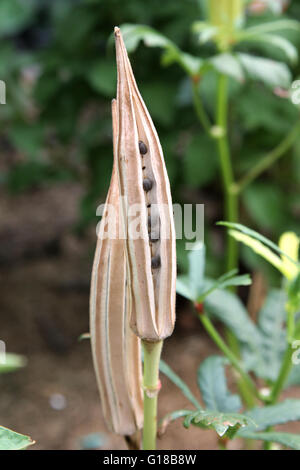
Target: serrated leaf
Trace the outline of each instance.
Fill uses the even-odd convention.
[[[236,413],[227,413],[213,412],[201,410],[197,411],[193,412],[189,415],[187,415],[184,421],[184,425],[187,429],[191,425],[210,428],[215,430],[219,436],[223,436],[229,428],[235,428],[236,431],[239,427],[243,427],[249,425],[256,426],[252,419],[245,415]]]
[[[268,295],[266,300],[258,316],[258,325],[261,335],[261,344],[260,349],[263,362],[262,367],[253,369],[259,377],[273,381],[275,381],[278,375],[281,364],[283,354],[286,347],[286,333],[284,325],[286,319],[285,304],[287,299],[285,293],[279,290],[272,290]]]
[[[225,412],[227,413],[240,411],[242,404],[239,396],[230,392],[227,387],[225,372],[225,368],[226,360],[219,356],[210,356],[202,362],[197,373],[197,381],[207,410]]]
[[[208,296],[204,302],[205,311],[215,318],[223,322],[235,335],[241,343],[245,344],[253,350],[253,352],[257,351],[260,343],[260,338],[258,330],[256,326],[251,320],[245,307],[236,295],[230,292],[217,289]]]
[[[20,450],[25,449],[29,446],[34,444],[35,442],[28,436],[23,435],[2,426],[0,426],[0,450]]]
[[[261,440],[265,441],[278,443],[296,450],[300,450],[300,435],[290,433],[278,432],[259,432],[243,431],[242,436],[243,438],[248,439]],[[239,436],[239,431],[238,434]]]
[[[232,270],[211,283],[210,284],[208,289],[201,293],[197,300],[199,302],[203,302],[204,298],[211,294],[214,290],[219,289],[224,289],[231,286],[241,286],[250,285],[252,281],[249,274],[234,276],[237,270]],[[205,285],[208,284],[206,280]]]
[[[245,414],[252,419],[256,423],[257,427],[256,430],[258,431],[266,429],[267,427],[282,424],[293,421],[298,421],[300,418],[300,400],[296,399],[288,399],[284,401],[275,405],[271,405],[263,407],[258,407],[251,410]],[[244,431],[252,430],[252,427],[248,427]],[[240,436],[243,434],[244,430],[239,431]]]
[[[159,367],[161,372],[165,374],[173,383],[175,385],[180,389],[183,394],[197,409],[201,409],[201,405],[200,404],[185,382],[162,360],[160,360],[160,365]]]
[[[238,53],[237,56],[246,73],[251,79],[260,81],[264,83],[264,84],[273,88],[277,86],[282,87],[287,89],[290,86],[292,77],[291,73],[286,64],[277,61],[248,54],[244,53]]]

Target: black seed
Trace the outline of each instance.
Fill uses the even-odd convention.
[[[145,170],[147,168],[144,166],[143,165],[142,170]]]
[[[155,243],[159,241],[159,236],[157,234],[153,234],[152,236],[152,232],[149,236],[150,241],[153,243]]]
[[[151,260],[151,267],[154,269],[156,269],[160,267],[161,265],[161,260],[159,255],[154,256]]]
[[[150,208],[151,206],[151,204],[147,204],[147,208]]]
[[[145,178],[143,181],[143,189],[147,192],[151,190],[153,185],[152,179],[151,181],[149,178]]]
[[[141,155],[145,155],[146,154],[148,150],[147,147],[144,142],[140,141],[139,142],[139,150]]]

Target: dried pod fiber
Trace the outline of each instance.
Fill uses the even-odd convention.
[[[140,346],[140,340],[132,331],[129,325],[130,298],[126,272],[125,241],[118,237],[120,210],[119,212],[119,190],[117,173],[115,168],[116,156],[114,166],[111,182],[100,227],[94,261],[91,284],[90,303],[90,326],[93,361],[100,393],[103,412],[106,423],[113,432],[124,435],[130,435],[142,426],[143,418],[143,403]],[[107,211],[112,206],[116,215],[116,238],[112,239],[104,235]],[[116,137],[118,126],[115,101],[113,101],[112,106],[114,136]],[[114,139],[114,154],[116,155],[116,139]]]

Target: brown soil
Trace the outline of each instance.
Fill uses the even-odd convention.
[[[2,199],[0,206],[7,214],[1,223],[0,238],[2,246],[0,250],[0,283],[1,329],[0,338],[5,341],[8,351],[26,355],[28,363],[24,369],[0,376],[1,393],[0,397],[0,424],[29,435],[37,442],[31,449],[82,449],[82,437],[92,433],[102,433],[104,449],[126,449],[123,439],[108,432],[104,424],[92,365],[89,340],[78,341],[79,335],[88,331],[88,310],[89,280],[95,239],[93,231],[80,240],[70,232],[76,217],[76,209],[80,192],[77,187],[67,185],[54,189],[47,189],[15,199]],[[178,318],[174,335],[165,342],[163,358],[188,384],[197,396],[196,372],[201,360],[217,351],[185,303],[181,301],[178,306]],[[180,422],[172,423],[158,443],[159,449],[217,449],[217,440],[214,432],[193,428],[185,430]],[[169,380],[162,376],[162,388],[159,401],[159,416],[176,409],[192,407],[187,400]],[[65,402],[62,410],[53,409],[51,403],[54,394],[60,394]],[[229,448],[240,448],[242,443],[237,440],[230,443]],[[298,423],[288,428],[295,432],[300,432]],[[299,390],[292,395],[300,397]],[[25,213],[30,214],[30,220],[26,219]]]

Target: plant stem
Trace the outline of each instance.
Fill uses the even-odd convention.
[[[288,134],[277,147],[267,154],[235,185],[235,192],[239,193],[265,171],[273,165],[280,157],[284,156],[299,135],[300,127],[300,121],[297,121]]]
[[[144,375],[143,379],[144,395],[144,417],[143,440],[143,450],[156,450],[157,419],[157,399],[159,388],[159,364],[163,341],[155,342],[149,342],[142,340],[144,355]]]
[[[193,102],[194,106],[199,122],[200,122],[207,133],[210,134],[210,132],[211,124],[203,106],[201,98],[199,93],[198,86],[199,82],[195,80],[192,80]]]
[[[258,392],[254,383],[251,378],[247,373],[242,367],[239,361],[235,355],[234,355],[230,349],[225,343],[215,328],[210,320],[205,314],[200,314],[202,315],[198,315],[204,327],[213,340],[220,349],[228,359],[235,370],[239,373],[242,378],[244,383],[247,387],[247,391],[251,393],[251,396],[255,398],[262,399]]]
[[[291,344],[289,344],[286,350],[281,367],[279,375],[276,381],[272,390],[270,404],[275,404],[277,401],[288,376],[291,368],[293,364],[291,359],[293,353],[293,349]]]
[[[225,198],[225,217],[228,222],[238,222],[238,195],[233,191],[234,185],[234,179],[229,145],[228,136],[228,125],[227,121],[228,109],[228,78],[224,75],[220,73],[218,82],[217,101],[217,109],[216,122],[220,132],[220,134],[217,139],[217,143],[224,188]],[[227,234],[227,260],[226,265],[227,271],[237,268],[238,258],[237,242]]]

